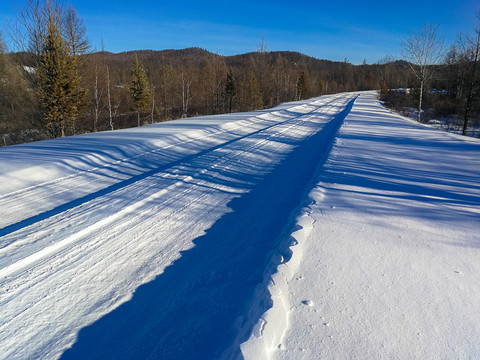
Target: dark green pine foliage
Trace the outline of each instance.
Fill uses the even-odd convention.
[[[257,110],[263,108],[263,97],[258,80],[253,70],[250,75],[250,79],[246,91],[246,103],[248,110]]]
[[[146,73],[143,66],[136,55],[135,65],[131,71],[131,81],[129,89],[129,92],[134,102],[134,109],[137,114],[137,123],[140,127],[140,114],[143,112],[148,112],[150,107],[152,92],[151,92]]]
[[[308,95],[308,82],[307,75],[305,71],[302,71],[298,79],[297,84],[297,100],[307,99]]]
[[[227,75],[225,90],[226,97],[228,101],[229,111],[230,114],[232,110],[233,99],[236,94],[236,89],[233,76],[233,72],[231,68]]]
[[[36,68],[38,76],[37,81],[37,91],[42,105],[43,117],[43,122],[42,126],[49,136],[53,138],[65,136],[67,128],[74,128],[75,119],[78,115],[80,109],[85,105],[86,99],[86,90],[82,89],[80,83],[81,79],[78,74],[76,57],[70,55],[69,47],[65,43],[61,35],[59,27],[53,14],[49,14],[45,41],[42,45],[41,54],[39,61]]]
[[[388,97],[389,90],[386,82],[384,81],[383,81],[381,86],[380,93],[380,98],[384,100]]]

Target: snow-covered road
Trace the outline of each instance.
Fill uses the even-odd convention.
[[[363,94],[356,101],[336,139],[328,160],[321,169],[317,185],[310,194],[310,202],[298,219],[291,260],[280,266],[270,286],[274,306],[261,317],[249,341],[241,346],[246,359],[410,359],[480,359],[480,140],[433,130],[389,112],[370,94]]]
[[[480,141],[429,129],[385,110],[372,92],[331,95],[256,112],[194,118],[135,128],[0,148],[0,359],[343,359],[478,359],[480,355]]]
[[[0,339],[2,359],[147,359],[208,359],[239,354],[240,343],[247,338],[259,316],[271,306],[266,286],[271,273],[288,253],[289,232],[313,178],[329,149],[336,132],[359,94],[341,94],[279,106],[271,110],[182,120],[139,128],[60,139],[0,149]]]

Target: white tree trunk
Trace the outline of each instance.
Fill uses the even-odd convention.
[[[422,103],[424,87],[424,81],[422,78],[420,86],[420,92],[419,101],[417,117],[417,121],[420,122],[421,120]]]
[[[188,112],[188,108],[189,104],[192,99],[191,94],[191,81],[188,81],[185,77],[183,73],[182,72],[181,83],[182,104],[182,117],[186,119]]]
[[[107,66],[107,95],[108,101],[109,119],[109,123],[111,130],[114,130],[113,119],[112,114],[111,95],[110,88],[110,84],[109,69]]]

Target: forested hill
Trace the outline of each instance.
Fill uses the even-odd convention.
[[[292,72],[289,77],[292,87],[296,87],[296,82],[302,70],[306,71],[309,80],[308,91],[316,96],[319,91],[323,93],[333,93],[344,91],[379,89],[383,81],[387,81],[394,87],[404,86],[406,74],[409,70],[407,63],[403,61],[396,61],[388,63],[370,65],[366,63],[359,65],[354,65],[346,61],[341,62],[315,58],[298,52],[288,51],[262,52],[253,52],[231,56],[222,56],[196,47],[177,50],[141,50],[118,53],[98,52],[88,55],[91,58],[120,68],[127,69],[126,73],[128,73],[137,56],[148,71],[168,65],[186,67],[192,70],[202,68],[207,64],[216,62],[231,68],[239,80],[245,72],[253,71],[257,78],[265,79],[268,74],[275,76],[281,71]],[[259,84],[263,87],[269,84]],[[267,73],[260,74],[260,70]]]
[[[146,50],[125,52],[116,54],[104,51],[91,53],[78,57],[81,86],[88,92],[77,117],[62,129],[65,135],[70,135],[136,126],[146,123],[165,121],[182,117],[254,110],[272,107],[279,103],[346,91],[379,89],[384,82],[390,87],[403,87],[410,82],[411,75],[405,63],[397,62],[369,65],[353,65],[347,61],[339,62],[318,59],[296,52],[284,51],[272,52],[260,51],[232,56],[223,56],[198,48],[188,48],[180,50]],[[4,115],[0,120],[0,135],[3,139],[2,146],[53,137],[46,132],[40,106],[32,88],[35,82],[29,79],[35,66],[33,56],[27,53],[0,55],[0,67],[15,86],[6,86],[2,90],[6,95],[0,103],[0,109]],[[150,91],[150,97],[139,118],[129,90],[132,82],[132,69],[137,58],[144,70]]]

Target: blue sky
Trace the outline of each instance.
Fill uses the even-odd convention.
[[[88,37],[94,49],[101,50],[102,38],[106,50],[114,52],[142,49],[179,49],[187,47],[200,47],[225,56],[255,51],[264,36],[268,51],[285,50],[298,51],[317,58],[342,61],[346,58],[352,63],[359,64],[365,59],[371,64],[388,55],[400,58],[400,43],[402,38],[408,37],[409,33],[425,23],[439,24],[439,32],[445,39],[447,45],[453,44],[459,32],[471,33],[476,23],[476,12],[480,7],[479,0],[419,1],[406,0],[400,1],[342,1],[338,0],[324,1],[251,1],[227,1],[211,0],[207,1],[177,0],[168,1],[148,0],[141,1],[111,0],[72,0],[64,2],[73,4],[86,26]],[[9,22],[14,20],[14,2],[21,4],[26,0],[0,0],[0,12]],[[8,34],[3,21],[0,27],[5,39]]]

